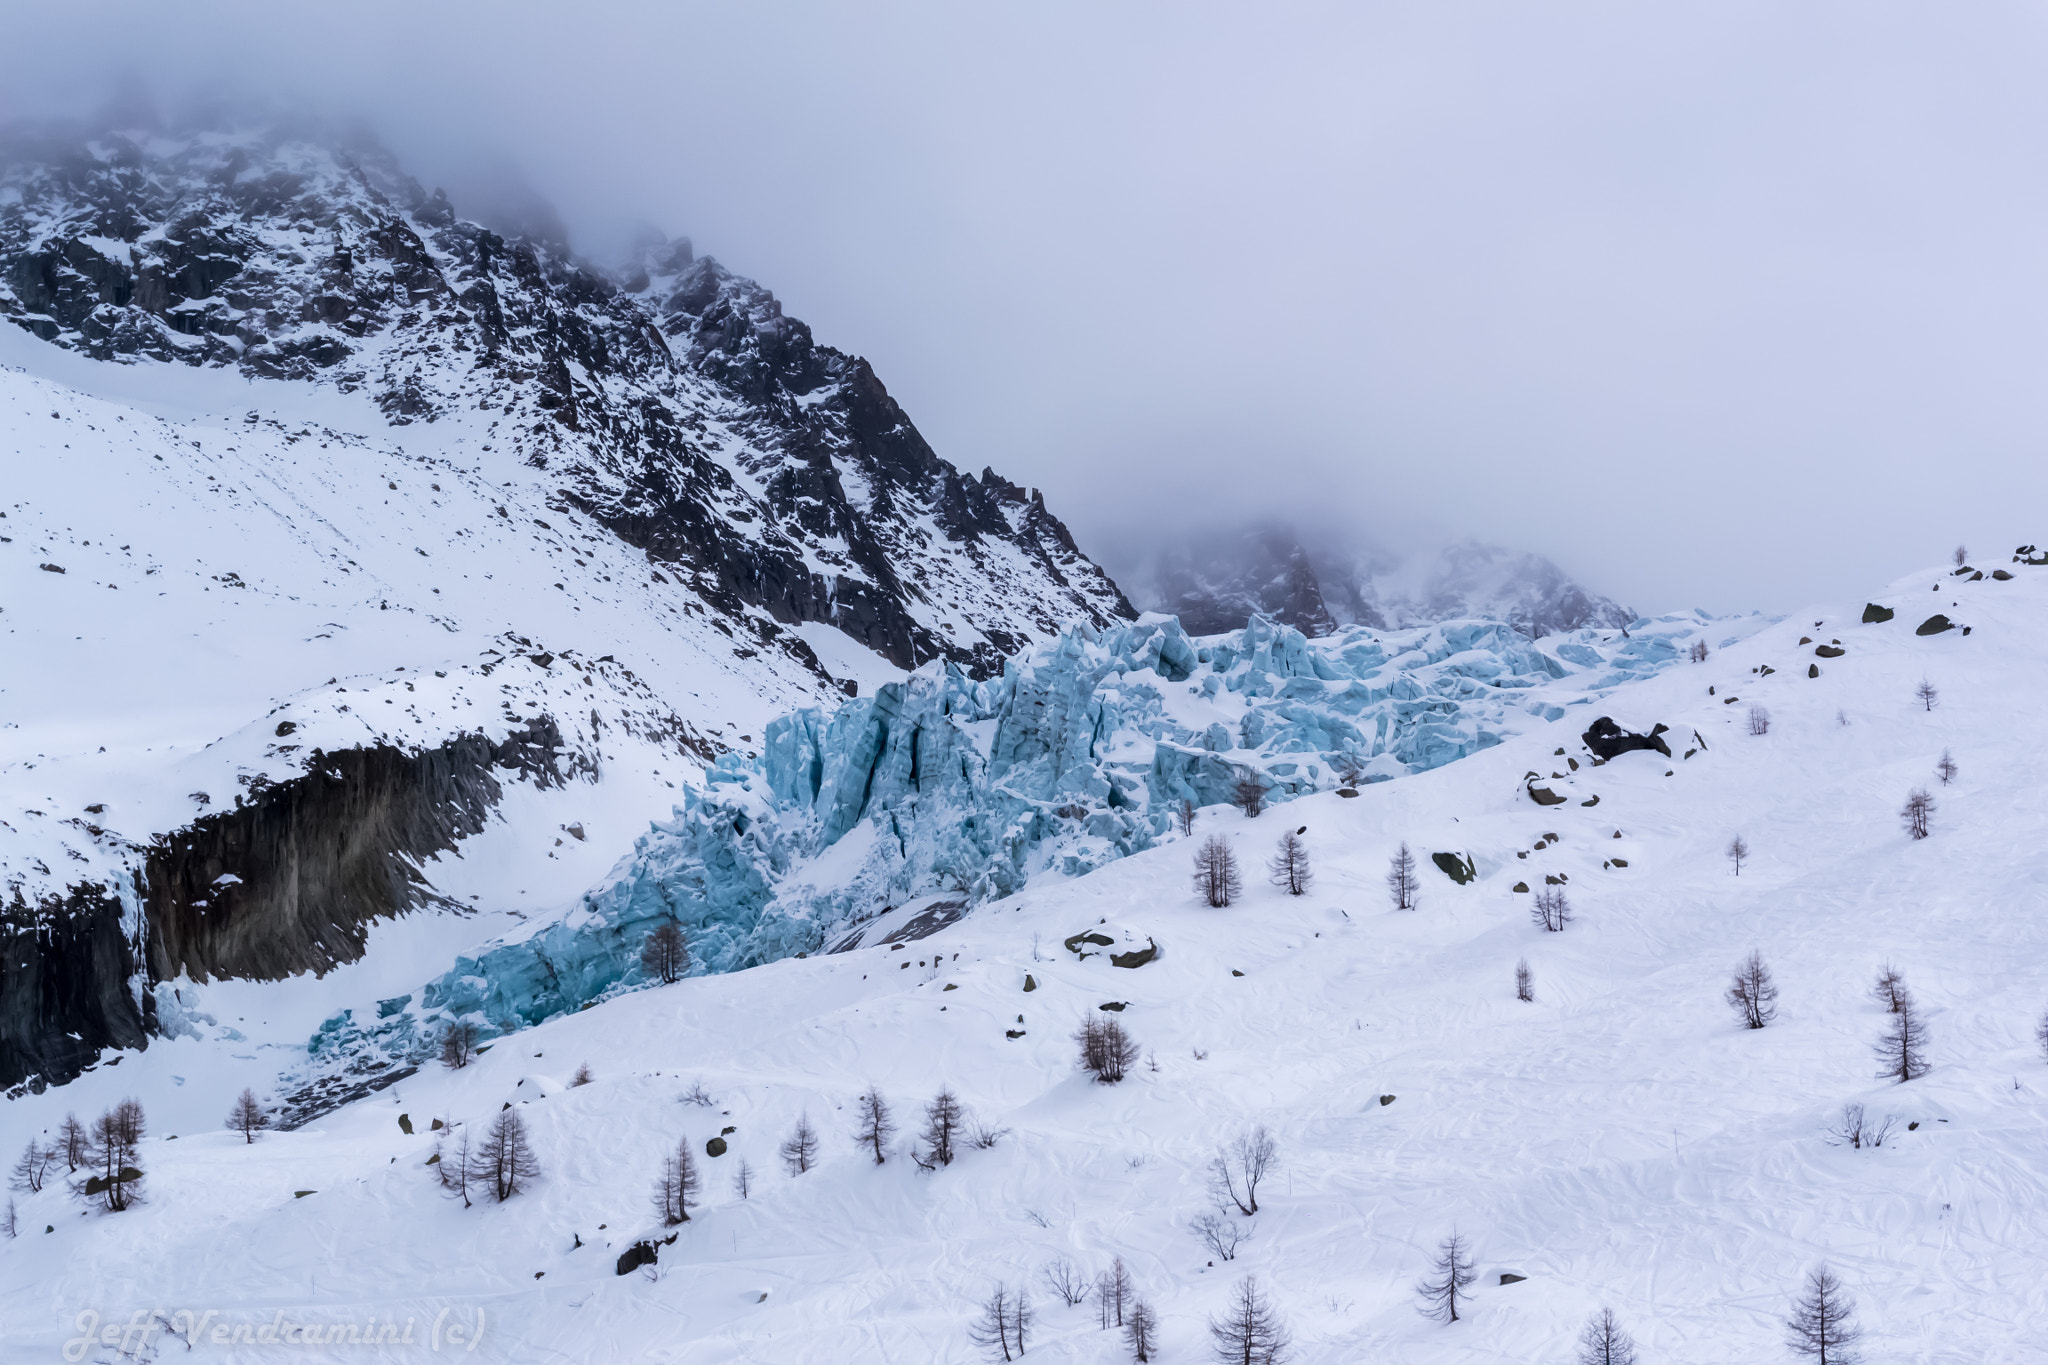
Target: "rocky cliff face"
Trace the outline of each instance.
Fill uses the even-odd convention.
[[[755,607],[777,622],[831,624],[902,668],[943,656],[984,674],[1006,654],[1075,620],[1104,625],[1134,613],[1038,497],[992,473],[966,474],[936,456],[866,362],[823,345],[764,288],[694,254],[687,239],[661,244],[616,276],[459,218],[443,194],[423,191],[385,152],[274,131],[15,137],[0,168],[0,316],[52,343],[106,360],[179,362],[368,391],[395,426],[482,415],[492,436],[554,482],[556,496],[683,576],[710,610],[738,624]],[[786,633],[770,644],[815,665],[802,638]]]

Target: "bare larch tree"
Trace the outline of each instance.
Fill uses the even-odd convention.
[[[1724,852],[1733,865],[1734,875],[1739,876],[1743,863],[1750,855],[1750,848],[1740,833],[1737,833]]]
[[[1637,1365],[1636,1347],[1630,1334],[1623,1330],[1611,1309],[1604,1308],[1591,1316],[1581,1333],[1576,1365]]]
[[[693,1154],[686,1139],[681,1139],[673,1155],[664,1157],[653,1196],[653,1204],[664,1226],[676,1226],[691,1219],[690,1209],[697,1200],[700,1181]]]
[[[1562,887],[1547,886],[1534,894],[1531,904],[1531,918],[1533,923],[1549,932],[1562,932],[1573,919],[1573,911]]]
[[[1945,748],[1935,768],[1939,780],[1943,786],[1951,785],[1959,773],[1959,766],[1955,763],[1949,750]]]
[[[1965,544],[1958,544],[1952,552],[1952,561],[1955,567],[1959,569],[1967,565],[1968,557],[1968,552]]]
[[[1103,1272],[1098,1281],[1096,1292],[1100,1314],[1100,1324],[1103,1329],[1123,1328],[1126,1308],[1133,1293],[1132,1279],[1119,1255],[1109,1270]]]
[[[925,1109],[925,1125],[921,1138],[926,1150],[917,1160],[927,1170],[950,1165],[957,1155],[957,1146],[966,1125],[966,1115],[963,1107],[950,1088],[942,1088]]]
[[[1236,859],[1228,841],[1221,836],[1211,834],[1198,848],[1195,854],[1193,880],[1195,890],[1212,908],[1227,908],[1242,892],[1242,881]]]
[[[1126,1340],[1136,1362],[1149,1362],[1156,1347],[1157,1325],[1155,1313],[1142,1299],[1134,1299],[1126,1312],[1124,1328]]]
[[[808,1120],[808,1114],[803,1112],[790,1136],[779,1147],[781,1158],[789,1174],[793,1176],[808,1172],[815,1161],[819,1141],[815,1130]]]
[[[641,955],[643,970],[651,977],[666,985],[675,983],[688,971],[691,961],[681,927],[672,920],[660,925],[647,935]]]
[[[1313,878],[1306,846],[1296,830],[1284,832],[1277,844],[1275,855],[1269,863],[1269,880],[1276,886],[1295,896],[1303,895],[1311,888]]]
[[[1754,950],[1738,965],[1725,998],[1748,1029],[1762,1029],[1774,1020],[1778,993],[1770,972],[1758,948]]]
[[[1767,708],[1760,705],[1753,705],[1748,709],[1747,730],[1751,736],[1760,736],[1768,733],[1771,719]]]
[[[74,1172],[91,1161],[89,1133],[73,1111],[67,1113],[59,1128],[57,1137],[53,1145],[66,1162],[68,1170]]]
[[[1476,1276],[1476,1270],[1467,1245],[1459,1232],[1455,1231],[1440,1242],[1429,1272],[1417,1286],[1417,1292],[1422,1300],[1421,1311],[1427,1316],[1444,1323],[1459,1321],[1459,1308]]]
[[[1257,1190],[1260,1184],[1277,1166],[1277,1143],[1262,1124],[1219,1149],[1210,1166],[1211,1195],[1217,1207],[1227,1209],[1233,1206],[1246,1217],[1258,1213]]]
[[[1418,885],[1416,859],[1404,840],[1390,860],[1386,883],[1394,908],[1398,910],[1412,910],[1416,908]]]
[[[10,1172],[10,1188],[29,1193],[39,1192],[43,1187],[47,1173],[57,1154],[55,1147],[48,1147],[32,1138]]]
[[[1904,828],[1913,840],[1922,840],[1930,836],[1930,817],[1935,808],[1935,803],[1930,793],[1923,788],[1914,788],[1899,813]]]
[[[460,1069],[467,1066],[475,1057],[478,1040],[478,1028],[472,1023],[454,1020],[443,1029],[440,1040],[439,1057],[442,1063],[451,1069]]]
[[[1939,691],[1929,680],[1924,677],[1915,688],[1914,693],[1915,699],[1921,702],[1925,711],[1930,712],[1939,699]]]
[[[1901,998],[1900,1009],[1888,1016],[1890,1025],[1875,1049],[1881,1063],[1880,1076],[1895,1079],[1903,1084],[1922,1075],[1927,1069],[1924,1051],[1927,1041],[1926,1030],[1916,1003],[1909,994]]]
[[[1260,1289],[1255,1276],[1247,1276],[1234,1287],[1230,1304],[1223,1315],[1212,1317],[1209,1322],[1215,1359],[1222,1365],[1278,1365],[1286,1359],[1291,1340],[1289,1334],[1270,1303]]]
[[[1184,797],[1173,808],[1174,820],[1183,836],[1190,836],[1198,815],[1198,809],[1193,799]]]
[[[145,1118],[139,1102],[131,1098],[118,1103],[95,1120],[88,1133],[88,1150],[96,1171],[78,1191],[87,1198],[101,1198],[109,1212],[124,1211],[139,1199],[136,1187],[145,1176],[140,1166],[139,1145],[145,1131]]]
[[[1533,973],[1525,958],[1518,961],[1515,971],[1516,995],[1518,1000],[1525,1002],[1533,1002]]]
[[[1253,768],[1239,767],[1231,792],[1231,802],[1243,809],[1247,818],[1255,818],[1262,813],[1269,788],[1261,776]]]
[[[1910,996],[1901,975],[1895,967],[1888,963],[1881,967],[1871,989],[1872,998],[1884,1007],[1888,1013],[1896,1013]]]
[[[896,1132],[896,1126],[886,1100],[872,1083],[857,1101],[857,1123],[856,1140],[871,1151],[875,1164],[884,1164],[887,1144]]]
[[[507,1109],[499,1113],[472,1152],[470,1178],[484,1187],[485,1192],[498,1202],[509,1200],[540,1175],[540,1169],[522,1118],[515,1110]]]
[[[1830,1267],[1823,1263],[1808,1272],[1803,1293],[1796,1299],[1786,1324],[1788,1344],[1795,1354],[1814,1360],[1817,1365],[1853,1365],[1861,1358],[1854,1348],[1863,1333],[1853,1322],[1854,1302]]]
[[[269,1117],[265,1114],[252,1089],[246,1087],[232,1107],[225,1123],[226,1127],[242,1133],[247,1143],[252,1143],[256,1133],[271,1126]]]
[[[984,1303],[981,1316],[969,1327],[969,1339],[993,1360],[1013,1361],[1012,1343],[1017,1331],[1017,1303],[1004,1284],[998,1283]]]

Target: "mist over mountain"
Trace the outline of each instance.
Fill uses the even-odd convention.
[[[1177,615],[1191,631],[1204,635],[1243,627],[1254,613],[1263,613],[1316,638],[1350,623],[1397,630],[1465,617],[1504,621],[1531,638],[1595,627],[1620,628],[1636,617],[1632,609],[1583,587],[1543,556],[1465,540],[1434,550],[1399,551],[1358,545],[1355,537],[1267,522],[1246,527],[1201,529],[1120,571],[1120,580],[1140,607]]]

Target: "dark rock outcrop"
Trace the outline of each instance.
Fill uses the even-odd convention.
[[[540,786],[555,786],[574,774],[582,759],[564,748],[554,720],[541,716],[497,743],[473,734],[421,752],[381,746],[319,754],[302,777],[253,789],[236,804],[159,838],[145,853],[136,891],[140,914],[130,913],[114,890],[98,885],[75,886],[67,897],[32,905],[18,896],[0,917],[0,1086],[62,1084],[90,1065],[102,1048],[144,1048],[156,1027],[154,987],[185,974],[200,982],[217,977],[277,979],[308,971],[318,974],[362,956],[370,924],[420,906],[430,897],[416,863],[479,831],[504,792],[498,773],[510,768]],[[361,1079],[362,1094],[396,1078]]]
[[[32,904],[17,895],[0,915],[0,1088],[28,1082],[36,1089],[70,1079],[92,1064],[103,1048],[143,1048],[156,1025],[153,995],[132,988],[142,965],[142,943],[114,890],[97,884],[74,887],[67,896]]]
[[[1671,750],[1662,737],[1669,728],[1658,722],[1648,735],[1625,731],[1609,717],[1601,716],[1596,719],[1581,737],[1586,746],[1598,757],[1604,760],[1612,759],[1623,753],[1638,750],[1653,750],[1668,758],[1673,756]]]

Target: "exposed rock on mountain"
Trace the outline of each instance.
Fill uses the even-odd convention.
[[[1404,560],[1389,553],[1344,547],[1282,526],[1268,525],[1230,533],[1204,535],[1162,552],[1153,564],[1128,578],[1141,605],[1179,615],[1192,633],[1203,634],[1241,628],[1255,612],[1269,615],[1315,638],[1349,623],[1393,630],[1471,618],[1502,620],[1531,638],[1588,628],[1620,628],[1634,618],[1632,610],[1582,587],[1546,558],[1469,541],[1451,545],[1432,556]]]
[[[694,254],[687,239],[658,245],[616,280],[531,240],[509,240],[456,216],[444,194],[425,191],[380,150],[267,132],[16,138],[0,171],[0,315],[49,341],[102,359],[178,361],[369,391],[394,426],[487,412],[490,432],[553,482],[560,502],[581,508],[657,563],[674,567],[717,614],[741,619],[756,607],[777,623],[827,622],[903,668],[944,656],[985,674],[1004,655],[1077,619],[1101,626],[1133,614],[1113,583],[1082,554],[1040,498],[990,472],[964,475],[932,451],[865,361],[823,346],[762,287]],[[768,642],[815,664],[803,640],[779,631]]]

